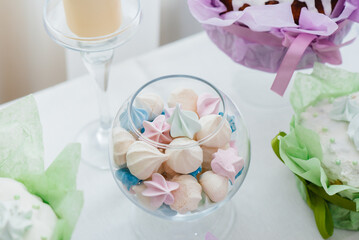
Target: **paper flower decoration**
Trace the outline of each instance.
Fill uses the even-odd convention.
[[[173,140],[170,136],[170,131],[171,127],[169,123],[167,123],[164,115],[160,115],[155,118],[153,122],[144,121],[143,124],[145,130],[144,131],[143,136],[148,138],[156,142],[168,144]]]
[[[213,154],[214,159],[212,160],[211,165],[213,172],[219,175],[226,177],[233,183],[234,183],[235,177],[243,167],[244,165],[244,160],[238,156],[238,154],[236,150],[232,148],[230,148],[226,150],[219,149],[216,153]]]
[[[144,183],[147,188],[141,194],[147,197],[151,197],[151,203],[154,207],[158,208],[164,203],[168,205],[170,205],[174,203],[174,197],[172,193],[171,192],[179,188],[179,184],[174,182],[166,181],[164,177],[160,174],[155,172],[152,176],[152,180],[150,181],[145,181]]]
[[[193,139],[195,133],[201,130],[201,126],[198,120],[198,116],[195,112],[187,111],[182,111],[179,106],[178,104],[172,115],[167,121],[171,124],[171,128],[170,133],[173,138],[183,136],[183,137],[187,137]]]
[[[142,127],[143,121],[148,120],[149,116],[149,115],[146,110],[134,107],[132,109],[131,117],[134,125],[136,129],[141,129]],[[132,126],[128,115],[128,111],[126,109],[120,116],[120,123],[123,128],[129,131],[133,131],[133,127]]]
[[[197,112],[199,116],[200,117],[211,114],[218,114],[220,105],[220,99],[219,97],[215,97],[208,93],[203,93],[205,94],[201,94],[198,98],[197,105]]]
[[[118,179],[125,185],[128,190],[130,190],[132,186],[136,185],[141,182],[138,178],[131,174],[131,173],[128,168],[121,168],[117,170],[115,174]]]

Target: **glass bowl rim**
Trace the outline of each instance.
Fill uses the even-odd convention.
[[[190,148],[198,146],[202,146],[205,142],[209,141],[221,129],[227,120],[227,116],[226,107],[223,95],[223,93],[211,83],[201,78],[195,76],[183,74],[175,74],[171,75],[167,75],[156,78],[146,83],[139,88],[130,98],[127,109],[127,115],[129,118],[130,125],[132,129],[131,129],[141,141],[143,141],[155,147],[163,149],[179,149]],[[179,78],[183,78],[198,81],[205,84],[217,93],[221,100],[223,108],[223,115],[221,121],[217,127],[208,135],[204,138],[200,140],[194,140],[195,142],[189,144],[176,146],[176,145],[172,146],[168,144],[159,143],[148,138],[142,135],[142,133],[136,128],[132,118],[133,106],[136,98],[141,92],[144,89],[148,86],[154,83],[165,80],[175,80]]]

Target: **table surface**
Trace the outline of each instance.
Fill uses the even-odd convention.
[[[280,98],[268,89],[275,75],[248,69],[233,62],[213,45],[204,32],[157,49],[145,55],[114,65],[111,70],[109,89],[111,108],[114,114],[128,96],[146,82],[158,76],[177,73],[194,75],[206,79],[214,84],[231,97],[240,109],[247,123],[251,136],[252,154],[251,165],[246,180],[233,199],[237,210],[238,222],[231,239],[258,239],[264,237],[268,239],[321,239],[316,227],[313,214],[301,198],[296,188],[294,176],[275,156],[270,147],[271,139],[281,130],[288,131],[292,111],[289,105],[287,92],[284,98]],[[66,145],[74,140],[77,132],[87,123],[97,118],[97,104],[93,85],[89,76],[87,75],[35,93],[40,113],[45,145],[46,167]],[[78,187],[84,191],[85,203],[73,236],[74,240],[123,239],[129,240],[136,239],[128,221],[132,204],[119,190],[109,171],[100,171],[81,163],[78,175]],[[344,62],[341,67],[352,71],[359,70],[354,58],[359,49],[359,41],[350,46],[342,48]],[[359,239],[359,233],[336,229],[332,239]]]

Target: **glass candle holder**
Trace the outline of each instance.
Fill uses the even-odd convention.
[[[210,231],[220,239],[226,239],[235,221],[235,206],[228,204],[231,198],[236,194],[243,182],[249,169],[250,161],[250,142],[247,129],[242,115],[236,106],[230,98],[210,83],[202,79],[196,77],[184,75],[173,75],[157,78],[147,83],[138,89],[130,98],[126,100],[118,111],[112,125],[112,137],[110,140],[110,165],[113,176],[118,186],[123,193],[135,206],[135,212],[131,217],[136,234],[143,239],[204,239],[205,234]],[[226,122],[228,122],[231,128],[231,147],[236,149],[239,156],[243,159],[244,163],[243,167],[237,175],[233,184],[228,179],[228,192],[223,200],[216,202],[211,201],[202,189],[201,198],[197,209],[180,214],[164,203],[160,208],[154,209],[144,203],[141,193],[135,192],[132,187],[136,186],[143,185],[142,180],[130,186],[126,183],[118,176],[118,172],[127,168],[127,162],[118,163],[116,159],[116,144],[118,135],[118,129],[126,128],[128,133],[137,141],[141,141],[157,149],[165,155],[171,150],[176,149],[189,149],[199,147],[202,149],[204,156],[210,156],[219,149],[213,149],[208,151],[207,144],[213,140]],[[216,128],[206,136],[199,140],[194,137],[195,141],[187,145],[175,146],[154,141],[144,136],[142,127],[139,127],[135,118],[136,104],[136,99],[143,94],[153,93],[159,96],[164,100],[169,99],[171,92],[180,86],[181,88],[192,89],[199,95],[203,93],[208,93],[220,99],[219,110],[218,115],[222,116],[221,120]],[[202,162],[202,172],[193,176],[198,182],[205,171],[211,171],[211,164]],[[124,117],[129,120],[129,124],[125,127],[122,120]],[[166,180],[174,179],[167,175]],[[158,169],[157,172],[165,171],[165,170]],[[176,176],[183,175],[175,173]]]

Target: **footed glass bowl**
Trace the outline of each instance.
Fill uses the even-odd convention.
[[[138,236],[148,239],[204,239],[205,234],[209,231],[221,239],[229,234],[232,226],[235,221],[235,208],[229,206],[228,202],[237,192],[245,179],[250,163],[250,142],[245,122],[241,113],[231,99],[210,83],[197,77],[185,75],[171,75],[155,79],[140,87],[121,107],[118,111],[112,125],[112,137],[110,137],[110,165],[113,176],[120,189],[129,200],[135,204],[136,213],[131,216]],[[201,172],[192,176],[198,182],[204,172],[212,170],[208,161],[218,149],[208,147],[209,143],[219,135],[224,126],[230,126],[231,133],[230,137],[231,143],[229,148],[236,149],[237,153],[242,159],[243,166],[237,174],[233,185],[228,179],[228,191],[225,198],[217,202],[212,202],[201,187],[201,199],[197,208],[185,213],[179,213],[165,203],[156,209],[148,205],[134,188],[141,185],[145,188],[143,182],[151,180],[151,178],[136,181],[127,167],[127,162],[118,160],[118,129],[127,130],[126,137],[120,137],[122,146],[131,144],[125,140],[129,138],[146,143],[165,156],[172,150],[201,149],[207,161],[202,163]],[[217,126],[211,132],[207,131],[207,135],[199,140],[195,135],[189,144],[178,146],[156,142],[143,135],[143,126],[138,126],[138,120],[142,115],[138,111],[137,99],[144,94],[155,94],[163,100],[165,109],[160,114],[167,116],[167,100],[171,97],[171,92],[179,88],[191,89],[199,95],[207,93],[219,100],[219,107],[217,115],[221,116]],[[174,178],[168,175],[162,166],[156,171],[163,175],[168,182]],[[230,144],[226,145],[223,149],[228,149]],[[129,121],[124,125],[124,119]],[[173,175],[186,175],[176,173]],[[140,208],[144,211],[136,211]]]

